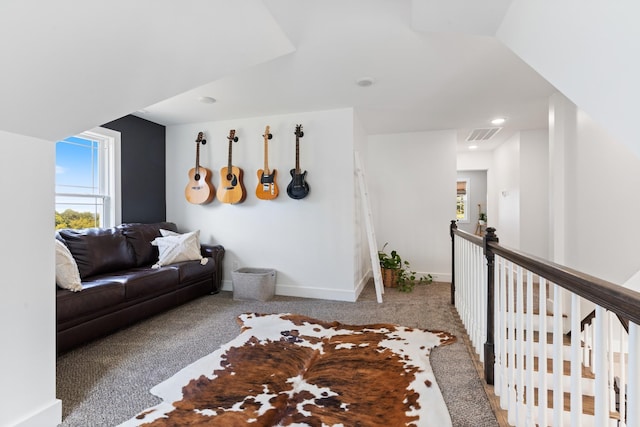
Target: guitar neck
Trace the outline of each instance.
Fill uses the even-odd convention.
[[[270,175],[270,172],[268,164],[268,146],[267,137],[265,137],[264,142],[264,169],[263,167],[264,172],[266,175]]]
[[[198,141],[196,148],[196,163],[195,168],[196,174],[199,174],[199,154],[200,144]]]
[[[228,171],[230,174],[230,172],[232,168],[232,139],[229,140],[228,153]]]
[[[295,169],[297,174],[300,174],[299,157],[299,138],[296,134],[296,165]]]

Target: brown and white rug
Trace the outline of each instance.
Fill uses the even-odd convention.
[[[252,314],[239,315],[243,333],[219,349],[183,369],[170,378],[151,389],[151,393],[161,398],[163,402],[142,412],[121,426],[324,426],[451,426],[451,419],[431,369],[428,356],[433,347],[454,342],[456,338],[445,332],[424,330],[389,324],[353,325],[325,322],[294,314]]]

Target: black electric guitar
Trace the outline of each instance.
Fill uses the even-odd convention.
[[[268,140],[272,138],[272,134],[270,132],[270,127],[266,125],[264,137],[264,168],[257,171],[258,181],[256,189],[256,195],[259,199],[266,200],[271,200],[277,198],[279,191],[276,181],[276,177],[277,171],[274,169],[270,171],[268,164]]]
[[[204,167],[200,166],[199,162],[200,144],[204,145],[206,142],[203,132],[199,132],[196,141],[196,160],[195,167],[189,170],[189,182],[185,189],[185,196],[188,202],[195,204],[203,204],[211,202],[213,200],[215,193],[215,189],[213,185],[210,181],[211,177],[211,171]]]
[[[302,125],[296,125],[295,133],[296,137],[296,165],[295,169],[291,169],[290,172],[292,179],[287,188],[287,194],[294,199],[303,199],[309,194],[310,188],[305,179],[307,171],[302,172],[299,163],[299,138],[303,137]]]
[[[243,202],[246,197],[246,192],[243,183],[243,173],[242,169],[236,166],[232,165],[232,143],[238,141],[238,137],[235,136],[235,130],[230,130],[229,136],[227,137],[229,141],[228,156],[228,166],[220,169],[220,183],[217,194],[220,201],[224,203],[234,204]]]

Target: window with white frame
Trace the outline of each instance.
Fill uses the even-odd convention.
[[[457,179],[457,194],[456,213],[456,217],[458,221],[463,222],[469,222],[468,209],[469,181],[466,179]]]
[[[119,153],[120,133],[104,128],[97,128],[56,142],[56,182],[55,219],[56,229],[65,228],[110,227],[120,222],[120,197],[119,186],[120,158]]]

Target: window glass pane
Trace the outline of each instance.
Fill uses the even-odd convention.
[[[113,221],[113,215],[107,215],[111,206],[112,188],[109,181],[112,177],[114,165],[109,154],[112,149],[113,138],[90,131],[56,142],[56,195],[55,218],[56,229],[65,228],[79,228],[111,226]]]
[[[101,226],[102,216],[104,205],[104,201],[102,197],[86,197],[60,196],[56,198],[56,213],[55,217],[56,229],[67,228],[73,228],[75,229]]]
[[[77,137],[71,137],[56,143],[56,193],[93,194],[99,194],[99,179],[98,169],[99,161],[98,157],[99,151],[99,142]]]

